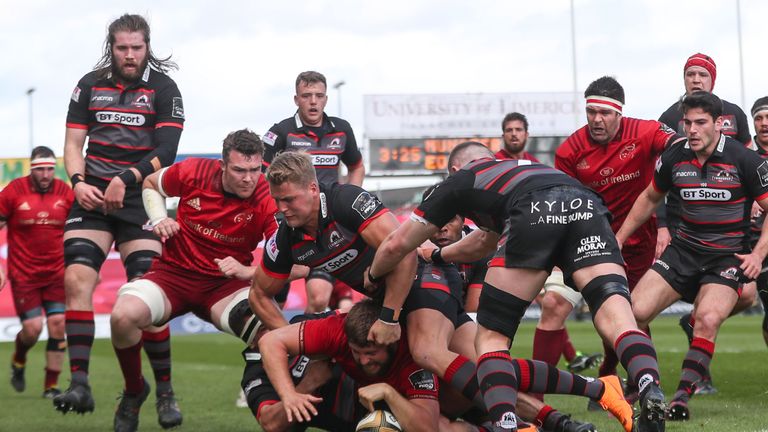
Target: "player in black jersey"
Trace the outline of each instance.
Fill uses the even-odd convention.
[[[98,273],[113,243],[119,251],[129,280],[138,278],[148,270],[153,257],[161,252],[161,241],[153,233],[143,206],[140,186],[143,178],[174,162],[184,122],[182,97],[175,83],[166,73],[177,65],[168,58],[158,58],[153,54],[150,43],[150,27],[142,16],[125,14],[110,24],[102,58],[92,71],[80,80],[72,94],[67,117],[64,158],[76,199],[66,223],[64,236],[66,307],[65,317],[69,359],[72,376],[70,389],[53,399],[54,405],[59,411],[84,413],[94,409],[88,376],[91,349],[94,337],[94,325],[92,295],[98,280]],[[170,382],[170,331],[165,327],[144,331],[144,344],[156,379],[159,422],[165,428],[178,426],[183,421]],[[137,402],[141,395],[125,393],[120,406]],[[89,142],[83,157],[87,137]]]
[[[768,159],[768,95],[755,101],[751,110],[755,132],[755,136],[753,141],[756,145],[756,152],[764,159]],[[765,313],[762,325],[762,329],[763,335],[766,345],[768,345],[768,262],[764,261],[762,271],[756,281],[758,293],[762,302]],[[752,246],[754,248],[765,220],[765,214],[762,209],[753,207]]]
[[[768,162],[738,142],[722,134],[722,104],[718,97],[702,90],[686,97],[682,102],[687,140],[676,144],[666,150],[658,161],[653,181],[637,199],[622,227],[616,234],[620,244],[642,223],[649,218],[668,192],[681,199],[681,222],[671,243],[640,281],[632,294],[633,312],[640,325],[646,325],[667,306],[680,299],[695,304],[693,338],[683,363],[681,379],[670,406],[669,420],[689,420],[688,402],[696,386],[705,376],[714,352],[716,335],[721,324],[731,313],[739,297],[742,284],[759,276],[768,248],[768,226],[764,226],[757,244],[751,251],[748,232],[753,200],[764,209],[768,208]]]
[[[338,117],[328,116],[324,111],[327,101],[327,83],[324,75],[315,71],[307,71],[299,74],[296,79],[294,101],[298,108],[294,115],[275,124],[262,137],[265,144],[264,164],[265,170],[279,152],[291,150],[301,150],[311,155],[319,182],[328,185],[340,181],[339,168],[343,162],[348,171],[345,183],[362,186],[365,171],[361,153],[358,148],[352,128],[347,121]],[[326,272],[315,269],[306,277],[307,312],[320,312],[329,306],[336,307],[330,303],[334,290],[334,279]]]
[[[278,328],[287,323],[272,299],[288,277],[294,263],[326,271],[352,288],[380,301],[383,305],[381,318],[371,328],[371,338],[379,343],[392,343],[400,338],[399,315],[415,273],[416,253],[404,258],[387,278],[386,289],[365,289],[363,279],[365,270],[379,244],[399,225],[396,219],[377,197],[355,185],[337,183],[327,186],[318,182],[310,155],[303,152],[283,152],[275,158],[267,171],[270,192],[284,218],[277,232],[266,243],[261,265],[256,270],[250,295],[252,308],[268,328]]]
[[[371,284],[388,273],[402,258],[457,214],[469,217],[481,228],[455,244],[435,252],[432,259],[461,262],[473,261],[496,249],[482,289],[478,314],[479,327],[475,343],[479,356],[477,378],[496,430],[515,430],[514,408],[518,383],[508,350],[525,310],[539,291],[553,266],[559,266],[568,280],[578,287],[591,307],[596,327],[601,335],[612,342],[632,380],[640,384],[642,404],[638,425],[640,431],[664,430],[664,397],[659,387],[659,377],[655,351],[649,337],[640,331],[631,315],[627,284],[620,253],[608,221],[608,212],[597,195],[560,171],[528,161],[497,161],[486,147],[475,141],[456,146],[449,157],[450,177],[437,185],[406,222],[379,247],[367,277]]]

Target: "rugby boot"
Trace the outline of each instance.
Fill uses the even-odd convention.
[[[655,383],[651,383],[643,398],[641,398],[640,405],[640,412],[638,416],[635,420],[637,432],[665,432],[665,426],[666,410],[667,408],[664,395],[660,388]]]
[[[603,356],[601,353],[597,353],[588,355],[583,354],[579,352],[576,357],[569,362],[567,368],[572,373],[579,373],[587,369],[589,369],[599,365],[603,358]]]
[[[690,418],[690,414],[687,401],[680,399],[676,399],[671,402],[667,414],[667,419],[671,421],[688,421]]]
[[[626,432],[632,432],[633,424],[633,409],[627,402],[624,397],[620,379],[614,375],[599,378],[604,384],[604,391],[602,396],[598,402],[603,409],[611,413],[620,423]]]
[[[596,432],[597,430],[595,426],[590,423],[586,423],[571,419],[569,415],[564,415],[560,420],[554,429],[554,432]]]
[[[73,382],[66,391],[53,398],[53,404],[56,409],[64,414],[74,411],[79,414],[83,414],[87,412],[91,412],[95,409],[95,404],[89,384],[75,383]]]
[[[23,392],[26,386],[25,379],[25,366],[18,367],[13,361],[11,364],[11,377],[10,382],[12,386],[16,392]]]
[[[713,384],[711,377],[707,377],[696,383],[694,393],[696,395],[708,395],[717,393],[718,391],[716,387]]]
[[[158,422],[163,429],[168,429],[182,425],[183,417],[173,391],[156,394],[156,408],[158,416]]]
[[[133,432],[137,431],[139,422],[139,414],[141,406],[147,398],[150,392],[150,387],[148,382],[144,379],[144,387],[141,393],[137,395],[131,395],[124,393],[119,397],[120,401],[116,409],[113,424],[115,432]]]
[[[54,399],[54,398],[62,393],[57,387],[51,387],[47,389],[42,393],[42,397],[46,399]]]

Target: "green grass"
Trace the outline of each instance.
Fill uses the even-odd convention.
[[[760,317],[733,317],[722,328],[712,367],[713,379],[720,392],[715,395],[695,397],[691,404],[692,421],[685,423],[668,423],[667,431],[729,431],[745,432],[768,431],[768,353],[760,332]],[[250,431],[259,430],[249,411],[235,407],[242,367],[240,342],[230,336],[217,334],[173,337],[173,380],[185,418],[181,431]],[[11,343],[0,343],[0,365],[5,363],[0,384],[0,431],[111,431],[113,412],[122,383],[120,370],[108,340],[98,340],[94,347],[91,374],[96,402],[96,413],[83,416],[70,414],[63,416],[54,410],[50,402],[41,398],[43,373],[43,344],[38,344],[30,354],[27,370],[27,392],[16,394],[9,385],[9,362],[13,347]],[[653,323],[653,337],[660,357],[663,385],[669,397],[675,390],[685,349],[685,338],[677,326],[677,318],[662,318]],[[586,398],[547,396],[547,402],[564,412],[571,413],[575,418],[592,422],[602,431],[619,431],[618,423],[603,413],[586,412]],[[601,347],[590,323],[569,322],[569,332],[577,348],[585,352],[597,352]],[[526,322],[521,325],[513,351],[516,356],[530,357],[534,323]],[[160,431],[154,409],[154,396],[150,396],[141,413],[140,431]],[[60,381],[64,387],[68,382],[68,373],[64,373]]]

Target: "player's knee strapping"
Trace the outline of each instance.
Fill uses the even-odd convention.
[[[130,281],[143,276],[149,269],[152,263],[154,257],[159,255],[157,252],[149,250],[141,250],[130,253],[126,258],[124,263],[127,279]]]
[[[66,351],[67,344],[65,339],[58,339],[49,337],[47,341],[46,347],[46,351],[55,352],[62,352]]]
[[[220,322],[222,329],[226,332],[238,337],[247,344],[251,345],[261,326],[261,322],[251,309],[248,299],[248,290],[243,290],[235,296],[227,306],[222,314]]]
[[[152,322],[153,325],[157,325],[162,324],[162,319],[165,313],[165,299],[161,288],[155,283],[146,279],[137,279],[126,283],[118,290],[118,296],[127,295],[131,295],[137,297],[143,301],[149,308]]]
[[[314,279],[318,279],[323,280],[331,284],[334,284],[334,279],[328,272],[321,270],[315,268],[310,271],[306,279],[309,280]]]
[[[486,328],[503,334],[513,340],[520,323],[531,301],[527,301],[516,296],[503,291],[484,281],[479,301],[479,306],[477,318],[479,324]]]
[[[631,302],[627,281],[626,277],[616,274],[609,274],[596,277],[591,281],[582,289],[581,293],[589,307],[593,317],[605,301],[610,297],[614,295],[619,295]]]
[[[60,302],[44,301],[43,304],[43,309],[45,310],[46,316],[50,317],[50,316],[58,314],[65,314],[65,304]]]
[[[87,266],[92,268],[98,272],[106,258],[106,254],[102,250],[96,243],[88,239],[82,238],[72,238],[64,241],[64,251],[65,265],[79,264]]]

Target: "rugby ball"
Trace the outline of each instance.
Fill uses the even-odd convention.
[[[357,425],[356,432],[402,432],[403,430],[399,423],[393,414],[386,410],[379,409],[373,411],[364,417]]]

